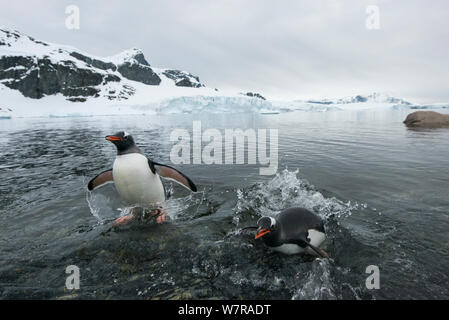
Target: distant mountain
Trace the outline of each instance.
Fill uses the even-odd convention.
[[[348,97],[337,99],[310,100],[305,101],[308,103],[329,105],[332,104],[343,104],[366,103],[381,103],[394,104],[409,105],[413,104],[402,99],[396,98],[383,93],[374,92],[374,93],[367,95],[359,95]]]
[[[33,38],[17,31],[0,27],[0,83],[11,89],[17,90],[25,97],[36,99],[52,95],[61,94],[68,100],[74,102],[84,102],[90,97],[104,97],[110,100],[125,100],[135,94],[135,82],[151,86],[159,86],[163,81],[167,86],[197,88],[204,87],[199,78],[186,71],[156,68],[150,66],[143,53],[138,49],[131,49],[112,57],[104,58],[95,57],[68,46],[58,45],[44,42]]]
[[[186,71],[153,67],[140,49],[133,48],[111,57],[96,57],[69,46],[53,44],[37,40],[18,31],[0,27],[0,119],[8,119],[12,117],[45,116],[58,117],[90,115],[193,113],[220,113],[249,112],[274,113],[300,111],[319,112],[354,110],[392,109],[396,110],[413,109],[434,109],[449,108],[449,104],[419,105],[381,93],[374,93],[335,99],[297,100],[272,100],[259,93],[252,91],[219,90],[207,87],[201,83],[198,77]]]

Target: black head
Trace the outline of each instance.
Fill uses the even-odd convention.
[[[258,224],[258,229],[256,234],[255,239],[260,239],[258,238],[264,237],[264,239],[266,239],[274,237],[278,230],[277,222],[275,218],[269,217],[263,217],[258,220],[257,226]]]
[[[106,135],[106,140],[112,142],[117,148],[119,156],[121,154],[129,153],[140,152],[136,145],[135,144],[133,137],[127,133],[123,131],[120,131],[113,135],[107,136]]]

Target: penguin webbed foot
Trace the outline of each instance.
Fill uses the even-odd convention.
[[[130,222],[135,219],[135,215],[133,213],[117,218],[113,223],[113,227],[117,227],[122,226],[129,223]]]
[[[113,227],[119,227],[127,224],[137,219],[138,217],[141,222],[146,221],[145,216],[145,209],[142,209],[143,211],[139,213],[137,212],[133,212],[124,216],[117,218],[113,223]],[[166,222],[168,213],[166,209],[161,208],[158,208],[150,210],[150,218],[155,218],[157,223],[160,224]]]
[[[166,209],[160,208],[156,208],[151,211],[151,215],[152,217],[156,217],[156,221],[159,225],[160,224],[164,223],[167,219],[167,215],[168,213]]]

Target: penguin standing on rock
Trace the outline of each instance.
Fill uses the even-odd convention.
[[[122,199],[130,205],[138,205],[146,208],[155,206],[160,204],[166,200],[166,192],[160,178],[161,177],[175,181],[193,192],[197,192],[197,188],[190,178],[173,168],[165,165],[154,162],[141,153],[140,149],[136,145],[132,136],[125,132],[121,131],[114,135],[106,136],[106,140],[111,142],[117,147],[117,155],[113,165],[113,169],[108,170],[101,173],[91,180],[88,185],[89,192],[108,183],[114,183],[117,190]],[[134,218],[134,214],[130,214],[117,219],[114,223],[115,226],[125,224]],[[157,222],[161,223],[165,221],[166,214],[165,210],[156,209],[154,215],[158,215]]]
[[[327,253],[319,247],[325,239],[325,233],[323,221],[317,216],[308,210],[301,208],[290,208],[281,212],[276,218],[270,217],[262,217],[258,222],[257,233],[254,239],[262,239],[266,245],[276,251],[286,254],[306,253],[323,257],[328,258]]]

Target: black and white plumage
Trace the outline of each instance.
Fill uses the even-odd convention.
[[[258,222],[258,229],[255,239],[261,238],[268,247],[285,254],[295,254],[305,252],[311,254],[318,255],[322,257],[327,257],[327,254],[322,250],[318,248],[325,239],[325,231],[323,221],[313,213],[306,209],[302,208],[290,208],[281,212],[276,218],[270,217],[262,217]]]
[[[103,172],[91,180],[88,185],[88,189],[91,191],[108,183],[114,183],[117,190],[123,200],[129,204],[134,205],[148,206],[165,201],[166,195],[160,176],[175,181],[190,190],[196,192],[197,188],[190,178],[172,167],[154,162],[141,153],[140,149],[135,144],[133,137],[127,133],[122,131],[110,136],[105,137],[117,147],[117,155],[112,169]]]

